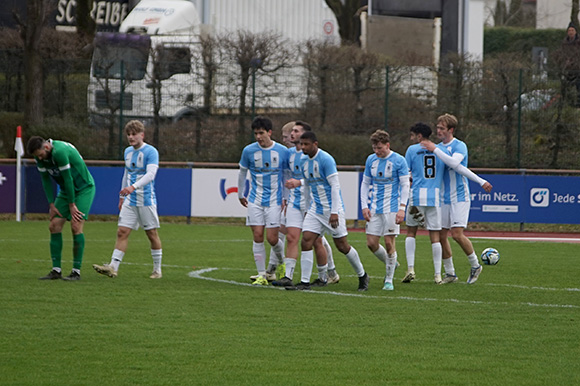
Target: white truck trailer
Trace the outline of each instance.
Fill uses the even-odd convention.
[[[128,15],[121,25],[119,33],[98,33],[95,39],[88,94],[89,113],[94,124],[99,125],[105,117],[118,116],[121,110],[125,119],[134,118],[146,120],[153,118],[156,104],[159,117],[175,121],[195,113],[204,101],[203,67],[200,63],[200,35],[222,36],[242,30],[252,33],[272,32],[297,44],[306,40],[330,39],[339,41],[335,16],[322,0],[205,0],[201,1],[175,0],[142,0]],[[299,108],[305,97],[296,92],[300,87],[289,88],[284,86],[284,78],[300,79],[297,66],[293,71],[277,77],[264,77],[256,87],[268,87],[278,83],[278,89],[257,108]],[[215,91],[212,106],[215,110],[233,110],[238,107],[236,93],[240,86],[234,73],[240,70],[229,63],[217,73],[225,79],[215,80]]]

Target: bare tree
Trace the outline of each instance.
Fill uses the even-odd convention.
[[[319,106],[319,114],[320,126],[324,126],[326,122],[330,103],[331,80],[332,74],[338,60],[338,51],[336,46],[323,42],[308,41],[305,46],[304,59],[304,64],[307,68],[309,80],[309,93],[308,97],[309,101],[309,105],[315,105]]]
[[[527,92],[532,83],[530,79],[524,79],[523,76],[529,78],[532,73],[529,63],[521,54],[502,54],[485,61],[482,81],[484,86],[484,94],[490,96],[484,100],[486,110],[490,112],[490,122],[495,124],[502,129],[504,136],[504,144],[506,160],[510,166],[516,166],[516,155],[514,139],[515,129],[517,125],[518,113],[518,102],[520,98],[519,90],[521,85],[521,90],[522,94]]]
[[[77,32],[82,36],[93,37],[96,29],[96,25],[95,21],[91,18],[90,13],[93,4],[93,0],[76,0],[76,20]]]
[[[21,38],[24,44],[25,90],[25,125],[35,125],[42,124],[44,119],[43,110],[43,80],[44,78],[41,54],[39,50],[43,29],[47,22],[50,11],[50,0],[27,0],[26,8],[27,12],[27,17],[26,22],[17,12],[13,14],[19,26]]]
[[[282,40],[281,35],[271,32],[266,32],[257,34],[243,30],[239,30],[236,34],[223,36],[220,38],[225,56],[229,56],[229,58],[239,71],[236,82],[239,86],[238,101],[239,118],[238,123],[238,138],[241,144],[245,143],[246,136],[245,129],[245,123],[248,113],[247,107],[248,101],[248,92],[250,90],[252,76],[258,77],[266,77],[275,73],[281,69],[289,65],[291,54],[286,42]],[[268,90],[259,90],[265,94]]]

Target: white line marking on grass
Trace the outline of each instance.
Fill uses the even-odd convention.
[[[551,242],[572,243],[580,243],[580,238],[568,238],[546,237],[527,237],[505,236],[471,236],[470,234],[469,239],[479,239],[502,240],[517,241],[540,242]]]
[[[491,304],[489,305],[500,304],[510,306],[517,304],[525,306],[551,308],[572,308],[576,309],[580,307],[575,305],[547,304],[542,304],[527,302],[514,303],[502,302],[492,302],[469,300],[463,300],[450,298],[446,299],[428,298],[422,298],[403,296],[381,296],[352,293],[345,293],[333,291],[317,290],[308,290],[306,291],[300,291],[307,293],[329,295],[351,297],[369,298],[376,299],[423,301],[433,302],[440,301],[456,303],[479,304]],[[213,278],[202,276],[203,274],[221,269],[219,268],[205,268],[203,269],[195,270],[188,273],[188,276],[193,278],[241,286],[258,287],[280,290],[284,290],[286,288],[270,286],[254,286],[248,283],[243,283],[231,280]]]

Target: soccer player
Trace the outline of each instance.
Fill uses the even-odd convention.
[[[301,159],[302,180],[291,179],[286,182],[287,188],[295,188],[301,185],[305,185],[305,194],[310,195],[310,205],[303,222],[301,248],[301,261],[313,261],[313,244],[319,236],[327,232],[333,237],[335,245],[341,253],[345,254],[359,279],[358,291],[367,291],[369,283],[369,277],[362,264],[358,252],[348,242],[345,216],[336,163],[331,155],[318,147],[318,142],[315,133],[306,131],[300,136],[300,143],[303,153],[308,156]],[[310,289],[310,283],[303,278],[301,282],[294,287],[286,287],[301,290]]]
[[[33,155],[42,179],[42,183],[49,205],[50,252],[52,261],[52,269],[48,275],[38,278],[44,280],[64,279],[69,281],[80,280],[80,271],[82,264],[85,243],[85,239],[83,231],[84,223],[88,216],[95,194],[95,183],[82,157],[76,148],[70,143],[51,139],[47,140],[37,136],[32,136],[27,144],[27,150],[29,154]],[[67,220],[71,222],[71,229],[73,236],[73,269],[69,276],[62,277],[61,266],[63,242],[62,237],[62,228]],[[51,176],[61,188],[56,197],[54,197]]]
[[[125,169],[122,181],[118,205],[120,212],[118,222],[117,237],[110,264],[101,265],[94,264],[93,268],[99,273],[111,277],[117,277],[119,266],[122,261],[128,246],[128,239],[132,231],[143,227],[150,242],[150,248],[153,261],[153,269],[150,279],[158,279],[162,277],[162,244],[157,230],[160,226],[157,210],[157,202],[154,182],[159,166],[159,156],[156,148],[144,142],[145,128],[142,122],[133,119],[126,124],[125,131],[129,145],[124,152]]]
[[[286,208],[287,251],[285,261],[285,277],[271,283],[276,286],[293,287],[293,275],[299,253],[299,244],[304,218],[308,204],[303,185],[289,190],[288,204]],[[314,243],[314,248],[316,255],[318,273],[319,277],[310,285],[316,287],[323,287],[330,283],[338,283],[340,278],[335,267],[332,255],[332,250],[324,236],[319,236]],[[292,178],[297,180],[302,179],[301,160],[307,156],[301,151],[300,138],[305,131],[312,131],[311,127],[307,122],[296,121],[289,136],[295,146],[289,148],[289,166]],[[309,283],[314,261],[301,260],[301,282]]]
[[[405,245],[408,269],[402,282],[408,283],[415,279],[414,267],[417,229],[420,224],[419,218],[423,218],[430,237],[434,267],[434,280],[436,284],[442,284],[441,272],[442,258],[442,249],[440,241],[441,220],[440,211],[440,188],[443,176],[444,164],[430,151],[423,149],[419,143],[433,134],[431,128],[423,123],[417,123],[410,128],[410,139],[413,144],[408,148],[405,156],[411,176],[411,188],[406,220],[407,234]],[[413,212],[418,211],[413,214],[410,208],[414,208]]]
[[[266,279],[270,282],[277,280],[277,271],[278,273],[278,278],[280,278],[284,275],[285,269],[284,258],[284,252],[282,252],[282,260],[278,262],[278,258],[274,248],[270,249],[269,261],[266,273]],[[286,147],[291,148],[294,146],[290,138],[291,132],[295,124],[295,121],[291,121],[282,126],[282,142]],[[285,210],[283,209],[280,214],[280,226],[278,236],[283,245],[286,241],[286,236],[287,232],[286,227],[286,221]],[[260,275],[259,274],[250,276],[251,282],[254,282]],[[283,208],[285,208],[284,201],[283,202]]]
[[[409,196],[409,170],[405,158],[390,149],[390,136],[385,130],[377,130],[370,137],[374,153],[367,157],[361,186],[360,197],[363,217],[367,221],[366,230],[367,246],[376,257],[386,265],[386,273],[383,290],[394,290],[393,277],[397,262],[397,254],[395,244],[395,238],[400,232],[400,223],[404,221],[406,207]],[[380,237],[384,237],[386,250],[380,243]],[[371,194],[369,209],[369,190]]]
[[[258,115],[253,121],[251,126],[257,141],[244,148],[239,163],[240,167],[238,181],[238,197],[242,205],[248,208],[246,225],[251,227],[253,238],[253,250],[254,258],[259,277],[251,284],[256,285],[269,285],[266,275],[266,251],[264,243],[264,232],[268,242],[275,251],[277,261],[283,261],[284,244],[279,238],[280,214],[282,209],[284,170],[288,168],[288,149],[272,140],[272,123],[270,119]],[[243,197],[245,181],[249,170],[251,178],[251,186],[248,198]]]
[[[442,206],[441,211],[442,219],[441,242],[443,250],[443,261],[446,275],[442,282],[447,283],[456,282],[458,279],[456,275],[452,258],[452,251],[447,237],[451,229],[451,236],[459,245],[468,258],[471,268],[467,283],[472,284],[477,281],[482,269],[471,242],[464,234],[464,229],[467,227],[471,201],[467,178],[477,183],[487,192],[492,191],[492,185],[468,169],[468,149],[464,142],[454,137],[455,130],[458,124],[457,118],[450,114],[445,114],[438,117],[436,128],[438,137],[441,141],[437,146],[431,141],[425,140],[421,142],[422,147],[432,152],[445,163],[442,185]]]

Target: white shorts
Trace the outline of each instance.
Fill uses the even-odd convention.
[[[334,239],[340,238],[348,235],[346,224],[345,216],[343,212],[339,212],[338,216],[339,218],[339,224],[337,228],[332,228],[329,222],[330,218],[330,215],[322,215],[310,212],[307,212],[302,226],[303,232],[307,231],[322,235],[326,233],[330,235]]]
[[[129,228],[133,230],[138,230],[140,226],[145,230],[149,230],[161,227],[160,226],[156,205],[148,206],[131,206],[128,204],[129,200],[127,198],[122,206],[118,220],[118,226]]]
[[[298,228],[302,229],[305,215],[305,211],[299,210],[292,206],[293,207],[288,207],[286,211],[286,227],[289,228]]]
[[[369,235],[379,236],[379,237],[387,235],[398,235],[400,232],[400,228],[399,224],[396,224],[396,217],[397,213],[376,214],[372,214],[370,221],[366,225],[366,234]]]
[[[253,203],[248,203],[247,211],[246,226],[264,226],[267,228],[277,228],[280,226],[281,210],[281,206],[277,205],[272,206],[268,207],[264,207]]]
[[[423,218],[425,229],[432,231],[437,231],[441,230],[441,207],[425,206],[414,206],[418,209],[419,213],[414,215],[409,213],[409,212],[413,206],[409,206],[407,210],[406,222],[407,226],[417,227],[418,226],[423,226],[422,220]]]
[[[468,223],[470,209],[471,205],[471,201],[467,201],[450,204],[443,204],[441,208],[442,228],[449,229],[457,227],[461,227],[466,228]]]

